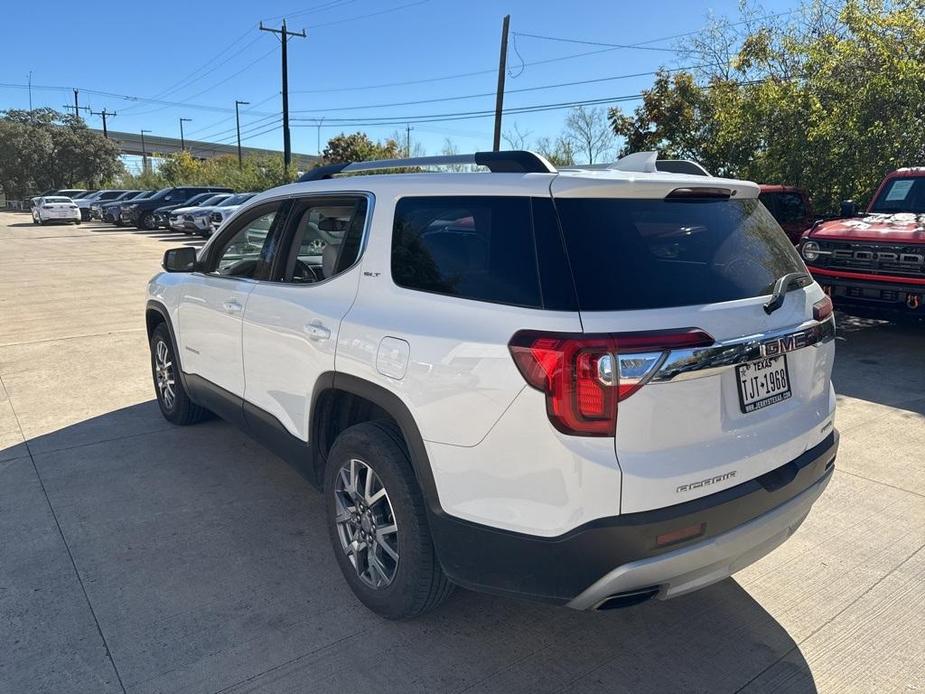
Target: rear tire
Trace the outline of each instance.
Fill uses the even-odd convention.
[[[439,606],[451,594],[453,587],[440,566],[429,530],[424,501],[399,429],[392,422],[377,421],[358,424],[347,429],[338,436],[328,457],[324,478],[324,491],[329,532],[336,559],[344,576],[357,598],[372,611],[388,619],[398,620],[414,618]]]
[[[179,371],[179,365],[174,352],[170,333],[165,323],[160,323],[153,331],[150,342],[152,376],[159,407],[165,419],[177,425],[188,425],[197,423],[208,417],[208,411],[190,400],[184,388]]]

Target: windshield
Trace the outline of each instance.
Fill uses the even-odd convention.
[[[169,188],[164,188],[157,191],[152,195],[151,194],[150,199],[159,199],[164,197],[175,189],[171,187],[167,187]]]
[[[193,207],[201,205],[213,194],[210,193],[201,193],[194,196],[181,205],[184,207]]]
[[[775,281],[784,274],[805,270],[797,252],[766,208],[756,199],[729,200],[707,199],[680,200],[599,198],[592,199],[564,198],[556,200],[581,311],[635,310],[718,303],[770,294]]]
[[[227,207],[241,204],[255,195],[257,193],[242,193],[233,195],[222,202],[219,206],[223,207]]]
[[[222,194],[218,195],[213,195],[199,204],[204,207],[216,206],[230,196],[227,194]]]
[[[893,178],[884,186],[870,208],[870,212],[879,213],[925,213],[925,177],[907,177],[903,178]]]
[[[132,199],[141,194],[137,191],[128,191],[119,196],[116,200],[117,201]]]

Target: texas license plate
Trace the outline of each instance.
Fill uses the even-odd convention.
[[[736,367],[740,405],[742,413],[749,413],[783,401],[791,397],[791,390],[786,355],[780,355],[742,364]]]

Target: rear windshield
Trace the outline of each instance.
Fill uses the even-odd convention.
[[[73,201],[69,198],[65,197],[48,197],[44,199],[45,203],[69,203]]]
[[[925,177],[908,177],[906,178],[894,178],[887,183],[871,206],[870,212],[881,213],[897,213],[901,212],[918,213],[925,213]]]
[[[805,270],[796,251],[772,216],[757,199],[729,200],[705,199],[668,201],[660,199],[591,199],[563,198],[556,201],[581,311],[635,310],[716,303],[770,294],[775,280],[788,272]]]

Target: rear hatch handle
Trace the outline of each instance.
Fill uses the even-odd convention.
[[[806,282],[798,286],[803,287],[812,282],[812,278],[807,272],[800,271],[785,274],[776,280],[771,297],[763,306],[765,312],[769,315],[782,306],[787,292],[796,281]]]

